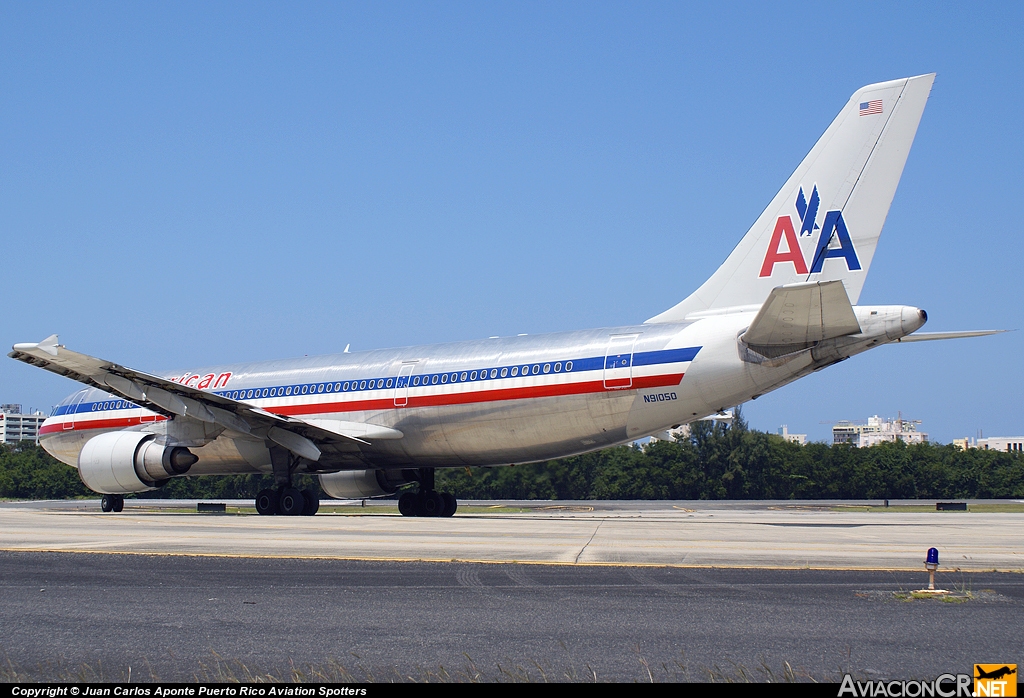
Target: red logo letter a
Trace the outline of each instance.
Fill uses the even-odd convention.
[[[772,275],[775,263],[790,262],[794,263],[796,274],[807,274],[807,267],[798,243],[794,227],[790,216],[780,216],[777,221],[758,277],[768,277]],[[780,246],[784,235],[787,246],[787,252],[780,251]]]

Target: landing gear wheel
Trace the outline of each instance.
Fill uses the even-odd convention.
[[[399,511],[403,516],[409,517],[417,515],[417,494],[410,492],[406,492],[400,496],[398,505]]]
[[[419,494],[419,501],[418,514],[422,516],[433,517],[442,515],[445,505],[443,497],[438,493],[434,491],[426,491]]]
[[[112,509],[115,512],[121,512],[124,507],[124,500],[123,496],[117,495],[113,495],[114,499]]]
[[[291,487],[287,487],[282,490],[279,497],[278,508],[280,514],[289,516],[302,514],[306,504],[304,496],[298,489]]]
[[[279,497],[277,492],[272,489],[264,489],[258,493],[255,502],[257,512],[261,515],[272,515],[277,514]]]
[[[320,501],[318,492],[312,488],[308,488],[302,492],[305,505],[302,511],[302,515],[311,516],[315,515],[319,509]]]
[[[104,512],[112,512],[114,505],[114,495],[103,495],[101,499],[101,510]]]
[[[441,493],[444,503],[444,507],[441,516],[448,517],[453,516],[457,509],[457,500],[454,495],[447,493]]]

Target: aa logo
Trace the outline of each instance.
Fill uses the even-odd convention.
[[[991,696],[1008,697],[1017,695],[1017,664],[974,664],[974,688],[973,695],[977,697],[987,697]]]
[[[816,184],[808,200],[801,186],[794,204],[798,215],[797,223],[800,231],[798,236],[792,215],[778,216],[758,277],[771,277],[777,264],[792,265],[792,270],[799,275],[821,273],[826,260],[835,258],[844,260],[849,271],[861,270],[861,266],[841,210],[827,210],[822,226],[817,225],[820,197]],[[805,236],[812,237],[817,231],[818,235],[810,260],[806,258],[798,239]]]

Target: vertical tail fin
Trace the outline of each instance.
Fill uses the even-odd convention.
[[[774,287],[792,283],[841,280],[852,303],[856,304],[934,79],[934,73],[866,86],[856,92],[723,264],[700,288],[679,304],[646,322],[678,322],[693,313],[737,306],[760,306]]]

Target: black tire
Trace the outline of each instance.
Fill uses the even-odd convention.
[[[119,512],[123,511],[124,505],[124,497],[119,495],[115,495],[112,507],[113,512]]]
[[[300,490],[292,487],[289,487],[282,490],[279,497],[278,506],[278,510],[280,514],[288,516],[301,515],[305,507],[305,498]]]
[[[410,492],[406,492],[400,496],[398,505],[399,511],[403,516],[411,517],[417,515],[417,494]]]
[[[278,503],[279,499],[278,494],[274,489],[265,489],[259,492],[255,500],[255,504],[257,511],[260,515],[274,515],[278,513]]]
[[[111,512],[113,509],[113,495],[103,495],[101,498],[101,510],[104,512]]]
[[[441,515],[445,517],[449,517],[453,516],[457,509],[457,500],[454,495],[447,493],[442,493],[442,497],[444,502],[444,508]]]
[[[302,515],[311,516],[315,515],[319,509],[320,503],[319,493],[314,488],[308,488],[302,492],[305,503],[302,513]]]
[[[442,516],[444,509],[444,499],[440,494],[434,491],[430,491],[421,493],[419,502],[420,506],[419,511],[421,516],[433,517]]]

